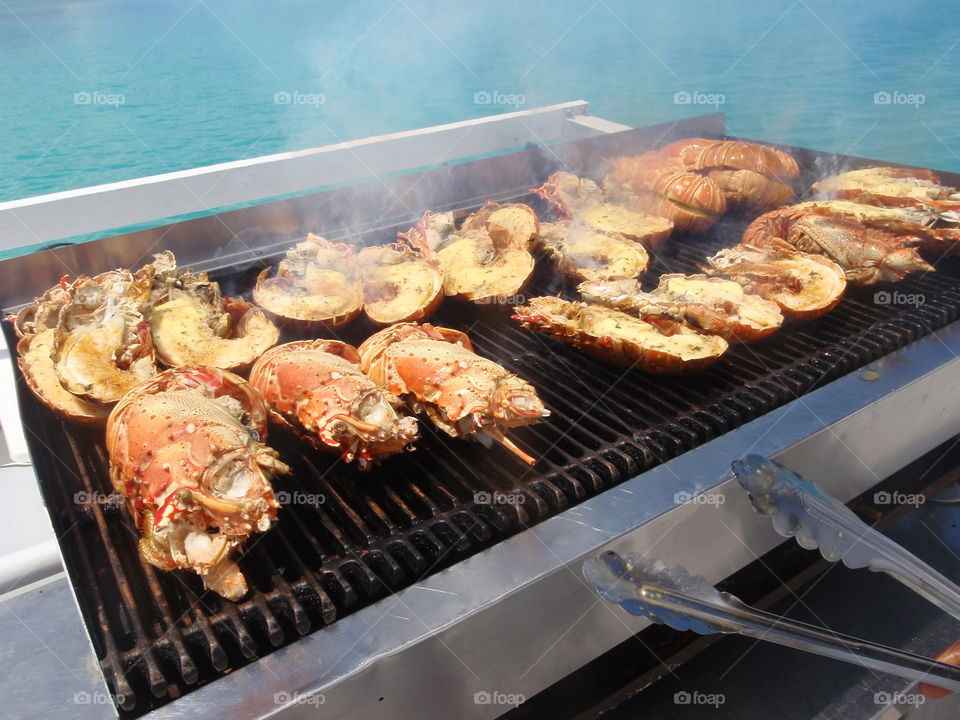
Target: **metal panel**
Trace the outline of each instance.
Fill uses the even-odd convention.
[[[15,596],[4,596],[0,602],[3,636],[0,650],[4,671],[1,680],[2,716],[11,720],[43,718],[87,718],[91,720],[116,717],[113,700],[92,654],[89,637],[78,620],[76,606],[68,583],[61,577],[27,589]]]

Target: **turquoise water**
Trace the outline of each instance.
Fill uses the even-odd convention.
[[[956,4],[943,1],[882,3],[808,1],[743,3],[697,0],[656,3],[617,0],[532,2],[353,2],[218,0],[71,0],[3,0],[0,4],[0,201],[513,110],[513,105],[475,104],[475,94],[485,92],[524,108],[587,98],[595,114],[631,125],[655,123],[719,109],[727,113],[729,130],[734,134],[960,171],[960,141]]]

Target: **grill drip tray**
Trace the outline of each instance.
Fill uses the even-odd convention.
[[[64,424],[36,402],[20,381],[18,392],[38,477],[97,656],[124,716],[137,716],[554,514],[753,419],[955,320],[960,312],[960,264],[939,262],[938,272],[911,278],[895,286],[899,293],[924,299],[918,306],[877,303],[876,288],[854,288],[834,311],[812,324],[788,326],[761,343],[736,347],[704,373],[684,378],[657,377],[608,365],[517,327],[507,309],[446,302],[432,322],[468,332],[480,354],[491,357],[532,382],[553,414],[547,422],[512,432],[514,440],[541,461],[531,470],[503,449],[440,437],[424,425],[416,449],[365,475],[274,430],[268,439],[295,471],[274,484],[284,506],[275,529],[253,538],[240,562],[252,591],[236,605],[203,590],[199,579],[186,573],[162,573],[139,561],[136,532],[124,506],[112,500],[102,435]],[[695,272],[705,256],[737,242],[747,220],[726,219],[705,236],[675,235],[657,257],[644,285],[651,288],[662,272]],[[540,258],[528,295],[574,293],[556,277],[546,259]],[[258,267],[248,267],[218,274],[233,292],[249,291]],[[373,329],[357,322],[340,335],[356,343]],[[379,233],[360,242],[384,242],[391,234]]]

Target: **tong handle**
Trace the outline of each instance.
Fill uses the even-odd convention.
[[[828,537],[833,530],[838,536],[847,538],[849,545],[846,551],[841,547],[834,549],[838,556],[827,560],[841,559],[847,566],[858,567],[865,566],[876,572],[884,572],[955,618],[960,619],[960,587],[928,564],[885,535],[876,531],[837,500],[821,492],[803,493],[802,498],[809,511],[809,520],[814,518],[823,525],[817,530],[821,537]]]
[[[960,693],[960,667],[951,665],[868,641],[826,630],[755,609],[726,593],[721,594],[723,604],[713,603],[684,593],[644,583],[639,589],[643,603],[677,613],[681,613],[727,632],[733,632],[846,662],[911,680],[927,682]]]
[[[757,455],[750,455],[733,463],[734,476],[747,491],[755,510],[771,518],[775,530],[782,536],[793,537],[806,549],[818,548],[825,559],[831,562],[842,561],[848,568],[867,568],[876,572],[885,572],[955,618],[960,619],[960,588],[943,575],[888,537],[874,530],[836,498],[825,492],[815,484],[773,461]]]

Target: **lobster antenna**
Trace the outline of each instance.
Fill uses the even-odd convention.
[[[515,444],[508,438],[497,428],[487,428],[486,430],[494,439],[500,443],[528,465],[532,465],[536,462],[535,458],[524,451]]]

